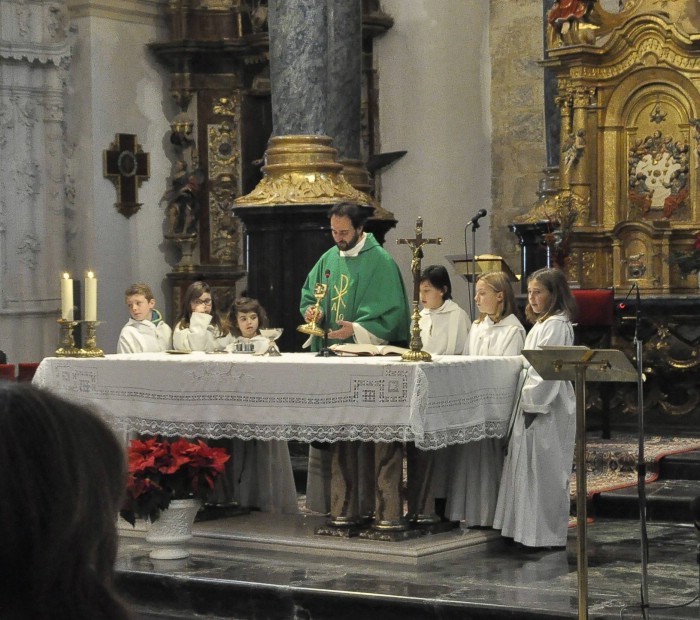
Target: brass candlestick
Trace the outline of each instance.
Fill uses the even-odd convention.
[[[318,326],[316,321],[319,315],[320,309],[320,303],[325,296],[327,291],[327,284],[323,283],[316,283],[314,289],[314,295],[316,299],[316,303],[312,310],[312,317],[310,321],[297,327],[297,331],[310,335],[321,337],[325,335],[324,330]]]
[[[412,323],[410,345],[409,350],[402,354],[402,361],[431,361],[431,356],[429,352],[422,350],[422,340],[420,334],[420,325],[419,327],[420,314],[418,308],[418,301],[413,301]]]
[[[86,328],[85,348],[79,350],[79,357],[104,357],[104,353],[102,349],[98,348],[96,342],[96,326],[102,322],[100,321],[84,321]]]
[[[75,345],[73,330],[80,321],[67,320],[62,318],[57,321],[60,326],[60,347],[55,352],[56,356],[74,357],[79,355],[80,351]]]

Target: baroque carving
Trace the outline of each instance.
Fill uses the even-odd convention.
[[[224,263],[232,264],[237,262],[241,238],[241,224],[239,219],[233,215],[234,201],[236,197],[236,186],[230,182],[224,182],[216,185],[211,189],[209,197],[210,201],[209,208],[211,228],[212,232],[210,239],[212,256]]]
[[[660,216],[667,219],[685,214],[685,209],[689,195],[689,145],[685,139],[676,140],[672,135],[664,136],[661,130],[655,130],[653,134],[640,138],[635,138],[628,154],[629,189],[628,194],[630,219],[656,219]]]
[[[273,177],[264,177],[255,189],[246,196],[246,204],[267,205],[296,203],[301,204],[325,204],[332,200],[346,200],[367,204],[367,195],[354,189],[341,175],[333,175],[322,173],[308,173],[292,172]]]
[[[207,129],[208,141],[209,167],[209,179],[215,179],[221,176],[238,177],[237,170],[239,163],[238,132],[236,126],[232,123],[227,121],[221,124],[209,125]]]

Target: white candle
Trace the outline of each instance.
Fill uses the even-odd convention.
[[[88,271],[85,280],[85,321],[97,321],[97,279],[92,271]]]
[[[61,280],[61,316],[63,320],[68,320],[72,321],[74,317],[73,280],[68,272],[63,272]]]

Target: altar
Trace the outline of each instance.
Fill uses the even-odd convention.
[[[351,442],[373,443],[381,453],[384,445],[394,456],[380,460],[392,473],[384,476],[378,463],[375,474],[377,504],[391,506],[401,524],[401,445],[408,441],[422,451],[505,436],[523,358],[519,357],[435,356],[431,362],[417,363],[404,362],[398,357],[318,357],[311,353],[286,353],[279,357],[195,352],[188,354],[149,353],[109,355],[103,358],[45,358],[36,371],[34,383],[72,400],[93,406],[125,441],[130,433],[184,437],[231,438],[260,443],[267,450],[262,472],[250,485],[259,496],[269,499],[269,510],[285,512],[296,510],[293,474],[285,441],[333,443],[333,455],[343,454]],[[285,508],[273,503],[286,496]],[[332,480],[356,484],[333,474]]]
[[[103,358],[45,358],[37,370],[33,383],[74,401],[93,405],[117,431],[170,436],[255,439],[262,440],[402,442],[411,441],[424,450],[505,435],[522,357],[435,356],[430,363],[406,363],[395,357],[348,357],[322,358],[310,353],[286,353],[279,357],[195,352],[184,355],[157,353],[109,355]]]

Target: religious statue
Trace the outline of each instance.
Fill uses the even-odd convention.
[[[577,134],[570,133],[567,140],[562,147],[562,154],[564,158],[564,166],[566,170],[569,170],[572,166],[578,162],[584,151],[586,145],[585,130],[580,128],[576,133]]]
[[[557,47],[563,44],[567,45],[579,43],[592,43],[595,37],[595,31],[596,27],[588,18],[594,4],[594,0],[556,0],[547,15],[549,42],[549,47]]]
[[[184,236],[196,234],[199,216],[199,190],[204,176],[201,170],[189,171],[187,165],[182,159],[175,164],[175,171],[171,183],[171,188],[164,197],[167,202],[166,212],[167,218],[167,236]]]

